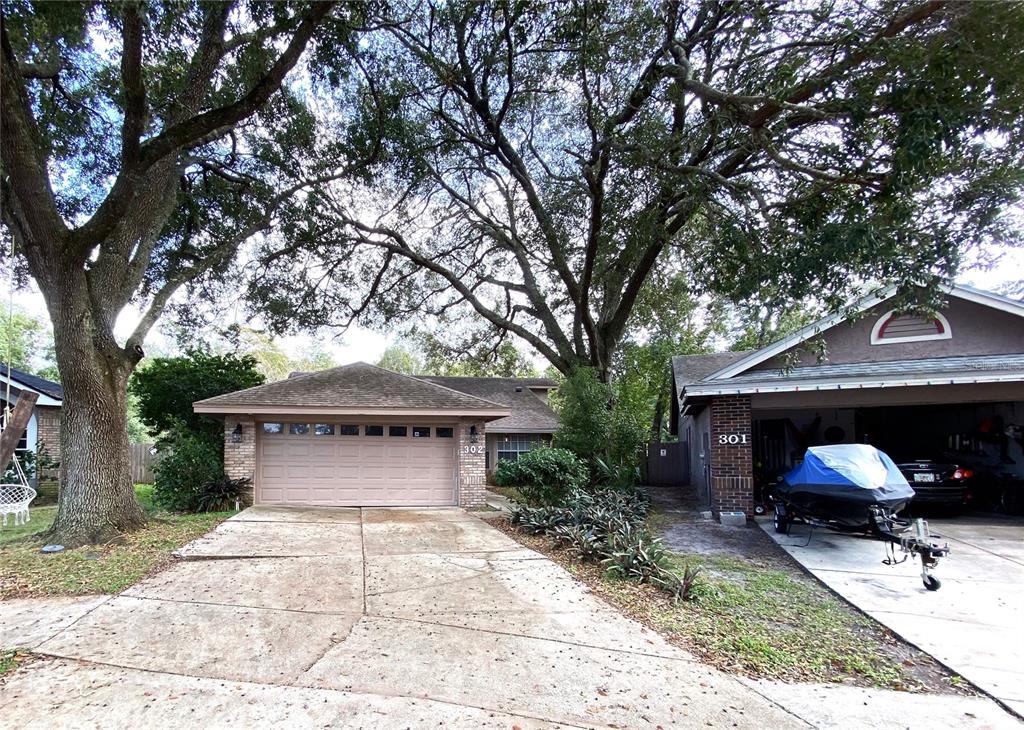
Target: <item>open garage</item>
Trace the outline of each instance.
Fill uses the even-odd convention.
[[[1024,304],[998,295],[964,287],[950,287],[942,310],[925,314],[901,311],[894,289],[855,302],[847,311],[821,320],[761,350],[674,357],[674,428],[685,445],[685,476],[702,503],[717,511],[742,511],[750,516],[763,507],[768,486],[800,460],[808,446],[844,443],[869,443],[889,453],[898,462],[924,461],[961,467],[960,476],[970,474],[970,497],[978,506],[1013,511],[1019,509],[1024,487],[1024,451],[1021,432],[1024,416]]]

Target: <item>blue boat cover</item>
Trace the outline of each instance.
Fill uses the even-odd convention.
[[[838,485],[871,490],[886,487],[905,487],[910,489],[908,482],[888,455],[867,444],[840,444],[827,446],[814,446],[808,448],[803,462],[785,475],[784,480],[792,485]]]
[[[809,447],[803,462],[782,477],[772,493],[787,505],[791,512],[845,527],[863,527],[868,524],[868,508],[872,505],[879,505],[896,512],[903,508],[914,496],[914,491],[889,456],[869,445],[855,444]]]

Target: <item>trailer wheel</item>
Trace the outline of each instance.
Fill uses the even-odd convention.
[[[928,575],[923,578],[923,583],[926,589],[930,591],[937,591],[941,586],[941,581],[933,575]]]
[[[774,512],[774,528],[776,533],[782,534],[786,534],[788,531],[790,520],[789,516],[785,512],[781,504],[776,504]]]

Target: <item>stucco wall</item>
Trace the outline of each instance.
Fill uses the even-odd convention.
[[[680,421],[679,438],[688,443],[689,460],[689,481],[699,502],[702,507],[710,508],[711,504],[708,470],[710,457],[710,411],[707,407],[694,416],[686,416]]]
[[[950,339],[876,345],[870,343],[871,331],[877,320],[892,309],[890,303],[882,303],[852,322],[842,322],[821,335],[825,342],[827,351],[826,362],[836,364],[886,361],[955,356],[1024,353],[1024,319],[986,306],[951,297],[947,307],[940,311],[949,322],[952,335]],[[757,370],[777,370],[786,367],[788,357],[783,353],[753,368]],[[796,361],[798,365],[807,366],[819,364],[814,351],[800,351]]]

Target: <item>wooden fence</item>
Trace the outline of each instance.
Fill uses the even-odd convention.
[[[152,469],[157,457],[153,454],[153,444],[130,444],[130,456],[131,472],[133,483],[138,483],[151,484],[154,480]]]
[[[688,450],[686,441],[668,443],[650,442],[647,446],[646,473],[646,484],[657,486],[675,486],[688,484],[689,478]]]

